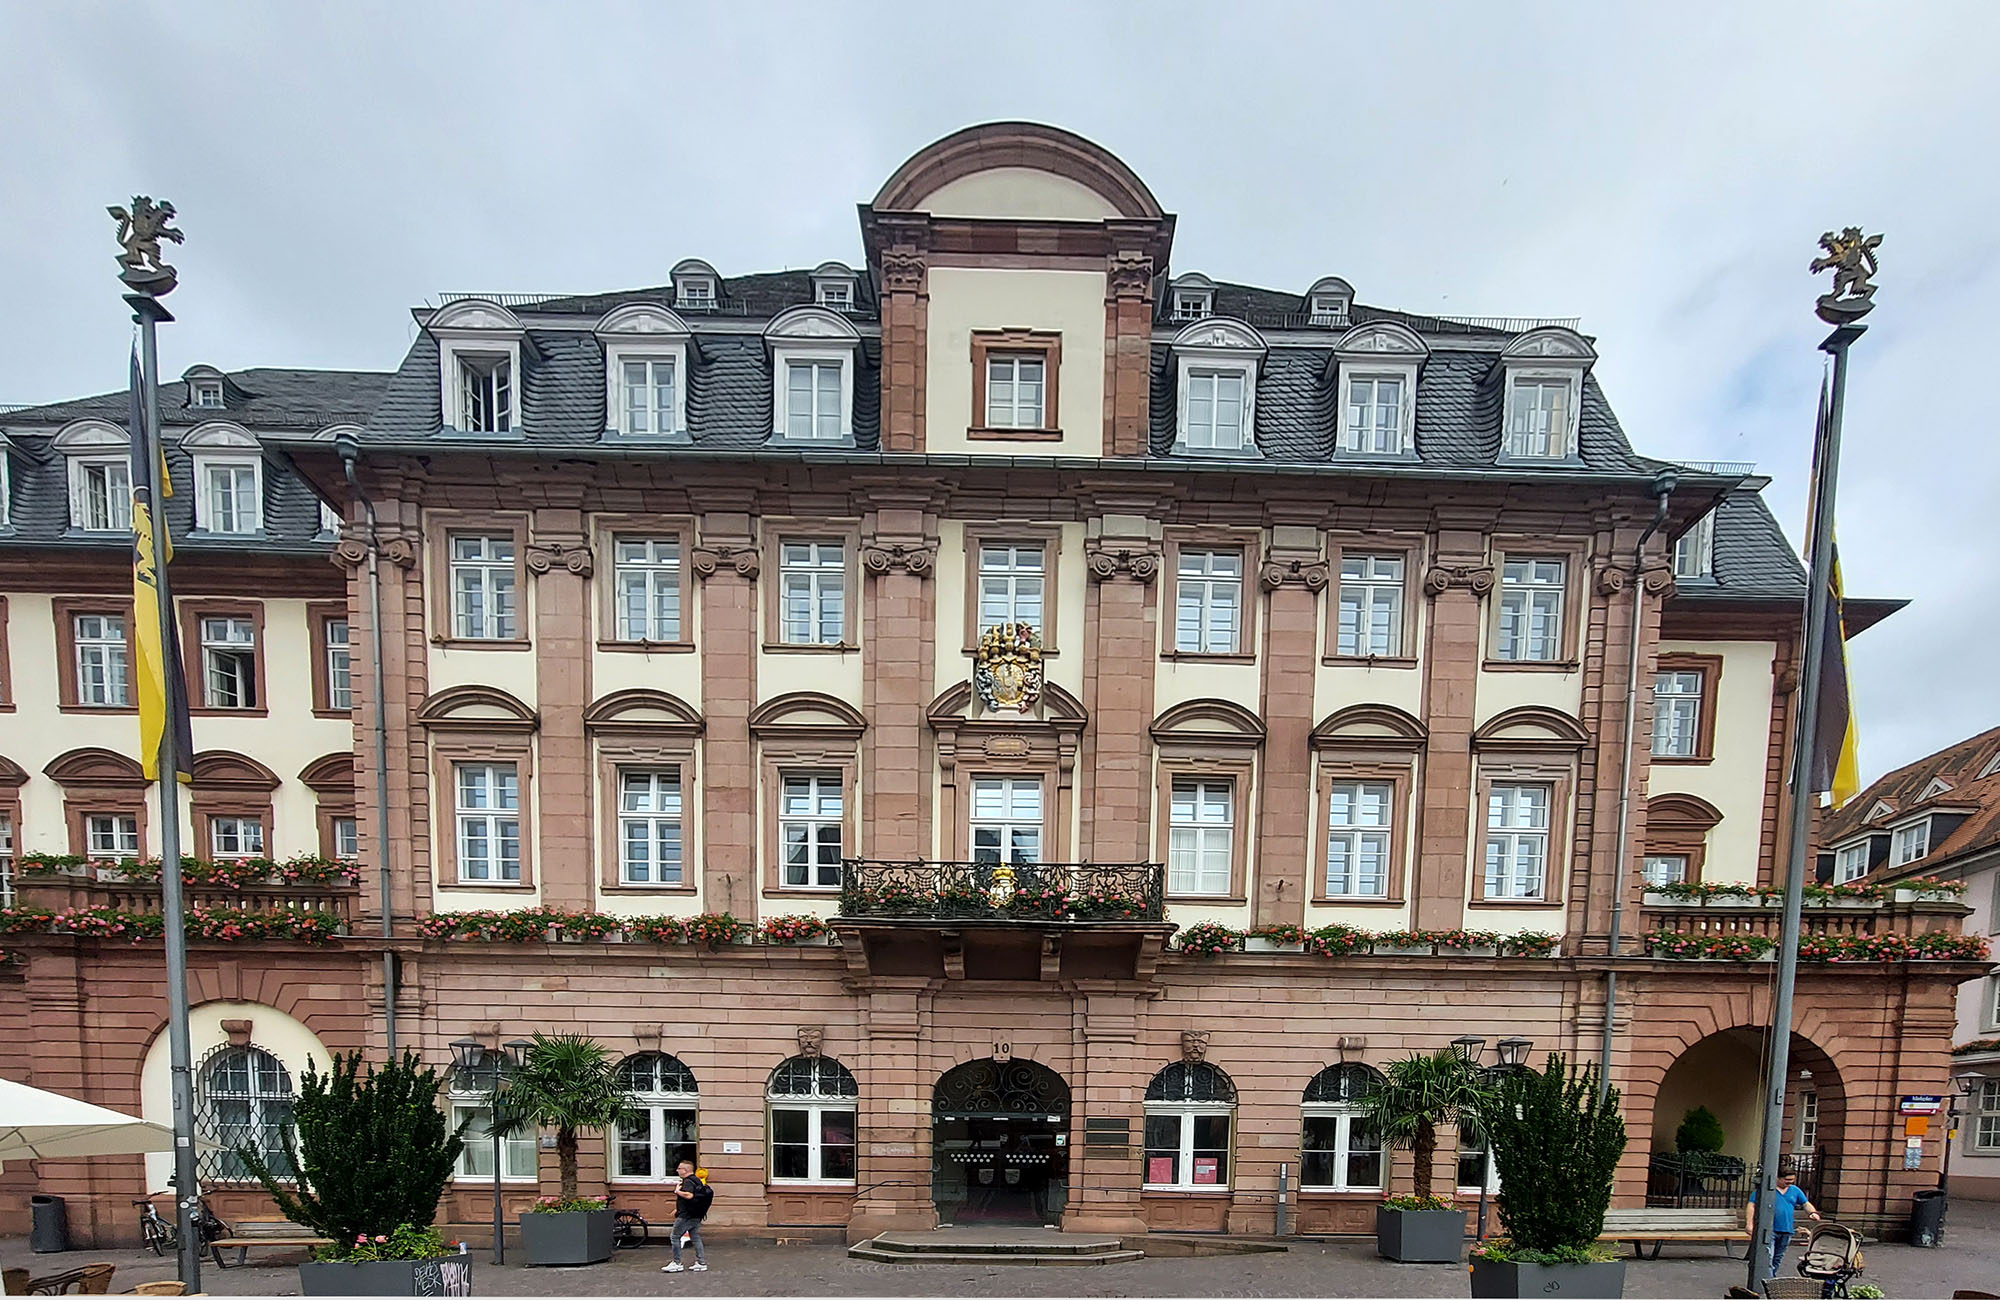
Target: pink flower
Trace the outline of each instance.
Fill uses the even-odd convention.
[[[357,1234],[356,1244],[363,1245],[367,1244],[368,1240],[367,1234]]]
[[[377,1235],[374,1240],[379,1244],[386,1244],[389,1239],[387,1235]]]

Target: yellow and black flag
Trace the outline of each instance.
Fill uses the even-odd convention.
[[[1818,716],[1811,770],[1813,792],[1830,792],[1833,807],[1838,808],[1858,792],[1858,731],[1850,696],[1842,610],[1843,592],[1836,534],[1831,543],[1832,561],[1828,578],[1830,590],[1818,695]],[[1831,413],[1829,395],[1823,381],[1815,439],[1816,452],[1823,450]],[[1808,551],[1810,555],[1818,519],[1808,525]],[[1821,468],[1816,454],[1816,471]]]
[[[131,368],[130,430],[132,510],[134,534],[134,596],[132,642],[135,652],[135,688],[140,724],[140,757],[145,777],[158,780],[162,741],[172,726],[179,779],[190,782],[193,750],[186,683],[178,639],[161,637],[160,609],[172,601],[167,569],[173,554],[163,516],[160,534],[164,552],[156,556],[152,518],[156,504],[161,511],[172,490],[162,446],[156,444],[146,417],[142,368],[135,345]]]

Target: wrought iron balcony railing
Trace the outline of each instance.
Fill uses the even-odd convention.
[[[979,920],[1053,922],[1157,922],[1164,918],[1164,867],[1159,863],[1097,864],[898,861],[851,859],[844,861],[840,916],[853,918],[931,920]]]

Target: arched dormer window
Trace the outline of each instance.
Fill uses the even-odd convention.
[[[185,434],[181,445],[191,453],[196,490],[195,531],[218,536],[258,536],[264,532],[264,482],[261,449],[256,438],[236,424],[210,421]]]
[[[227,404],[226,381],[221,372],[210,366],[198,365],[187,370],[182,377],[186,385],[186,407],[196,410],[224,410]]]
[[[70,529],[85,533],[130,533],[132,526],[130,458],[130,442],[126,431],[108,421],[89,419],[74,422],[57,433],[51,445],[66,458],[68,472]]]
[[[853,445],[853,393],[856,355],[860,343],[858,332],[844,316],[819,306],[798,306],[773,318],[764,335],[772,360],[774,418],[771,438],[782,443],[849,447]]]
[[[1384,1185],[1385,1164],[1381,1140],[1360,1109],[1363,1097],[1383,1081],[1380,1074],[1366,1065],[1352,1063],[1330,1066],[1317,1073],[1305,1090],[1302,1103],[1303,1119],[1300,1187],[1330,1191],[1380,1191]]]
[[[1192,322],[1204,319],[1213,314],[1214,296],[1214,283],[1206,276],[1196,272],[1177,277],[1170,284],[1168,318],[1174,322]]]
[[[424,324],[427,331],[438,341],[440,350],[442,417],[445,430],[468,435],[515,435],[518,431],[520,378],[525,331],[517,317],[505,307],[485,299],[463,299],[441,308]]]
[[[627,1058],[619,1067],[619,1081],[633,1096],[632,1110],[617,1128],[613,1157],[613,1177],[618,1180],[661,1181],[675,1175],[679,1161],[697,1161],[698,1088],[693,1072],[675,1056],[660,1052],[642,1052]]]
[[[770,1078],[767,1090],[771,1179],[774,1183],[853,1183],[856,1175],[856,1107],[859,1087],[852,1073],[836,1059],[817,1055],[796,1055],[780,1064]]]
[[[674,307],[681,311],[714,311],[719,301],[719,277],[712,266],[698,259],[685,259],[676,265],[671,273],[671,280],[674,290]]]
[[[1500,455],[1501,462],[1573,461],[1577,459],[1581,392],[1584,377],[1596,357],[1593,347],[1579,334],[1563,327],[1544,327],[1521,334],[1503,352],[1500,364],[1504,373],[1503,421]]]
[[[1416,334],[1401,325],[1379,321],[1349,330],[1336,345],[1332,364],[1338,369],[1340,422],[1336,439],[1337,452],[1344,457],[1388,457],[1414,459],[1415,394],[1420,369],[1428,355],[1428,348]]]
[[[1205,1061],[1183,1061],[1168,1066],[1153,1076],[1145,1095],[1145,1185],[1148,1190],[1218,1190],[1229,1186],[1230,1131],[1238,1097],[1233,1082],[1222,1069]]]
[[[1175,453],[1193,456],[1256,456],[1255,417],[1256,381],[1268,346],[1257,331],[1241,321],[1218,318],[1203,320],[1182,330],[1172,344],[1178,375],[1179,397]]]
[[[620,439],[685,442],[689,438],[686,405],[690,330],[684,320],[674,312],[652,304],[633,304],[615,309],[600,320],[594,330],[606,355],[606,436]]]
[[[835,260],[820,264],[812,273],[815,303],[832,311],[847,313],[855,311],[858,306],[858,275],[851,269]]]
[[[1307,294],[1307,323],[1312,326],[1327,327],[1344,327],[1348,322],[1354,295],[1353,287],[1341,277],[1329,276],[1316,281]]]

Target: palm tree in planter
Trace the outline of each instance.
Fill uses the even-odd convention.
[[[1458,1262],[1463,1245],[1467,1215],[1447,1198],[1432,1194],[1433,1170],[1438,1144],[1438,1125],[1478,1119],[1492,1103],[1494,1091],[1487,1077],[1459,1053],[1448,1049],[1429,1054],[1416,1054],[1387,1064],[1383,1081],[1359,1098],[1360,1111],[1385,1146],[1410,1149],[1414,1158],[1413,1195],[1387,1198],[1377,1210],[1378,1254],[1399,1262]]]
[[[1597,1067],[1570,1068],[1561,1054],[1550,1054],[1544,1070],[1518,1069],[1503,1078],[1496,1100],[1481,1118],[1501,1180],[1498,1208],[1505,1236],[1482,1244],[1472,1252],[1471,1293],[1475,1298],[1553,1295],[1622,1296],[1625,1263],[1598,1243],[1617,1165],[1628,1143],[1616,1088],[1606,1088],[1600,1097]]]
[[[588,1264],[608,1259],[612,1252],[615,1215],[605,1198],[578,1195],[578,1130],[610,1128],[632,1113],[632,1098],[609,1051],[594,1040],[572,1033],[554,1035],[536,1034],[521,1066],[511,1072],[495,1100],[494,1132],[506,1137],[543,1128],[555,1128],[561,1195],[543,1198],[534,1210],[520,1216],[523,1244],[532,1265]]]

